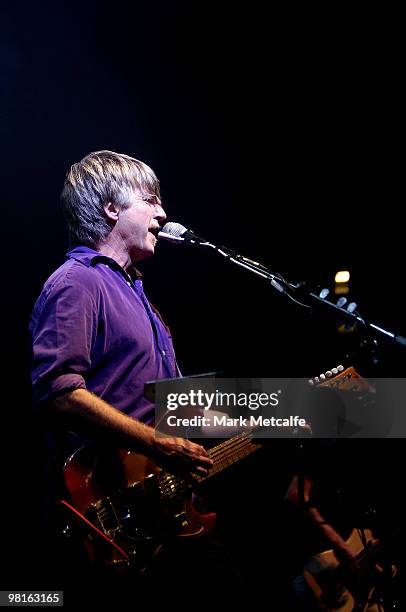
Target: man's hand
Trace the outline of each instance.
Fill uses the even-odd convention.
[[[54,401],[54,406],[58,413],[63,413],[82,427],[85,432],[91,431],[108,436],[109,440],[125,448],[130,448],[135,452],[141,452],[147,455],[159,465],[175,471],[186,473],[195,473],[201,476],[206,476],[213,463],[203,447],[183,438],[163,435],[159,436],[153,428],[119,411],[85,389],[79,389],[62,396]]]
[[[181,437],[173,437],[155,436],[154,448],[155,460],[159,465],[179,471],[194,473],[201,476],[206,476],[213,465],[213,461],[209,457],[205,449],[201,446]]]

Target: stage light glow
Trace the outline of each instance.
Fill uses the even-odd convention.
[[[335,276],[335,282],[338,283],[348,283],[350,279],[350,272],[347,270],[340,270],[342,271],[338,271]]]

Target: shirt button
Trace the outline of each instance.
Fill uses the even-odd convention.
[[[163,349],[162,352],[163,356],[166,356],[166,353]]]

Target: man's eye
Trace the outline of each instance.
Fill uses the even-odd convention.
[[[149,196],[151,197],[144,197],[143,200],[144,201],[149,205],[152,206],[158,206],[160,205],[160,201],[157,197],[153,196]]]

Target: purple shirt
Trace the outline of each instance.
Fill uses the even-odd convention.
[[[35,305],[30,324],[33,342],[33,363],[32,378],[35,404],[40,405],[58,395],[80,388],[88,389],[116,408],[131,416],[149,423],[153,420],[153,405],[143,396],[145,383],[150,380],[179,376],[171,338],[168,330],[157,313],[151,307],[144,293],[141,280],[132,280],[116,261],[82,245],[67,252],[68,260],[52,274],[45,284]]]

